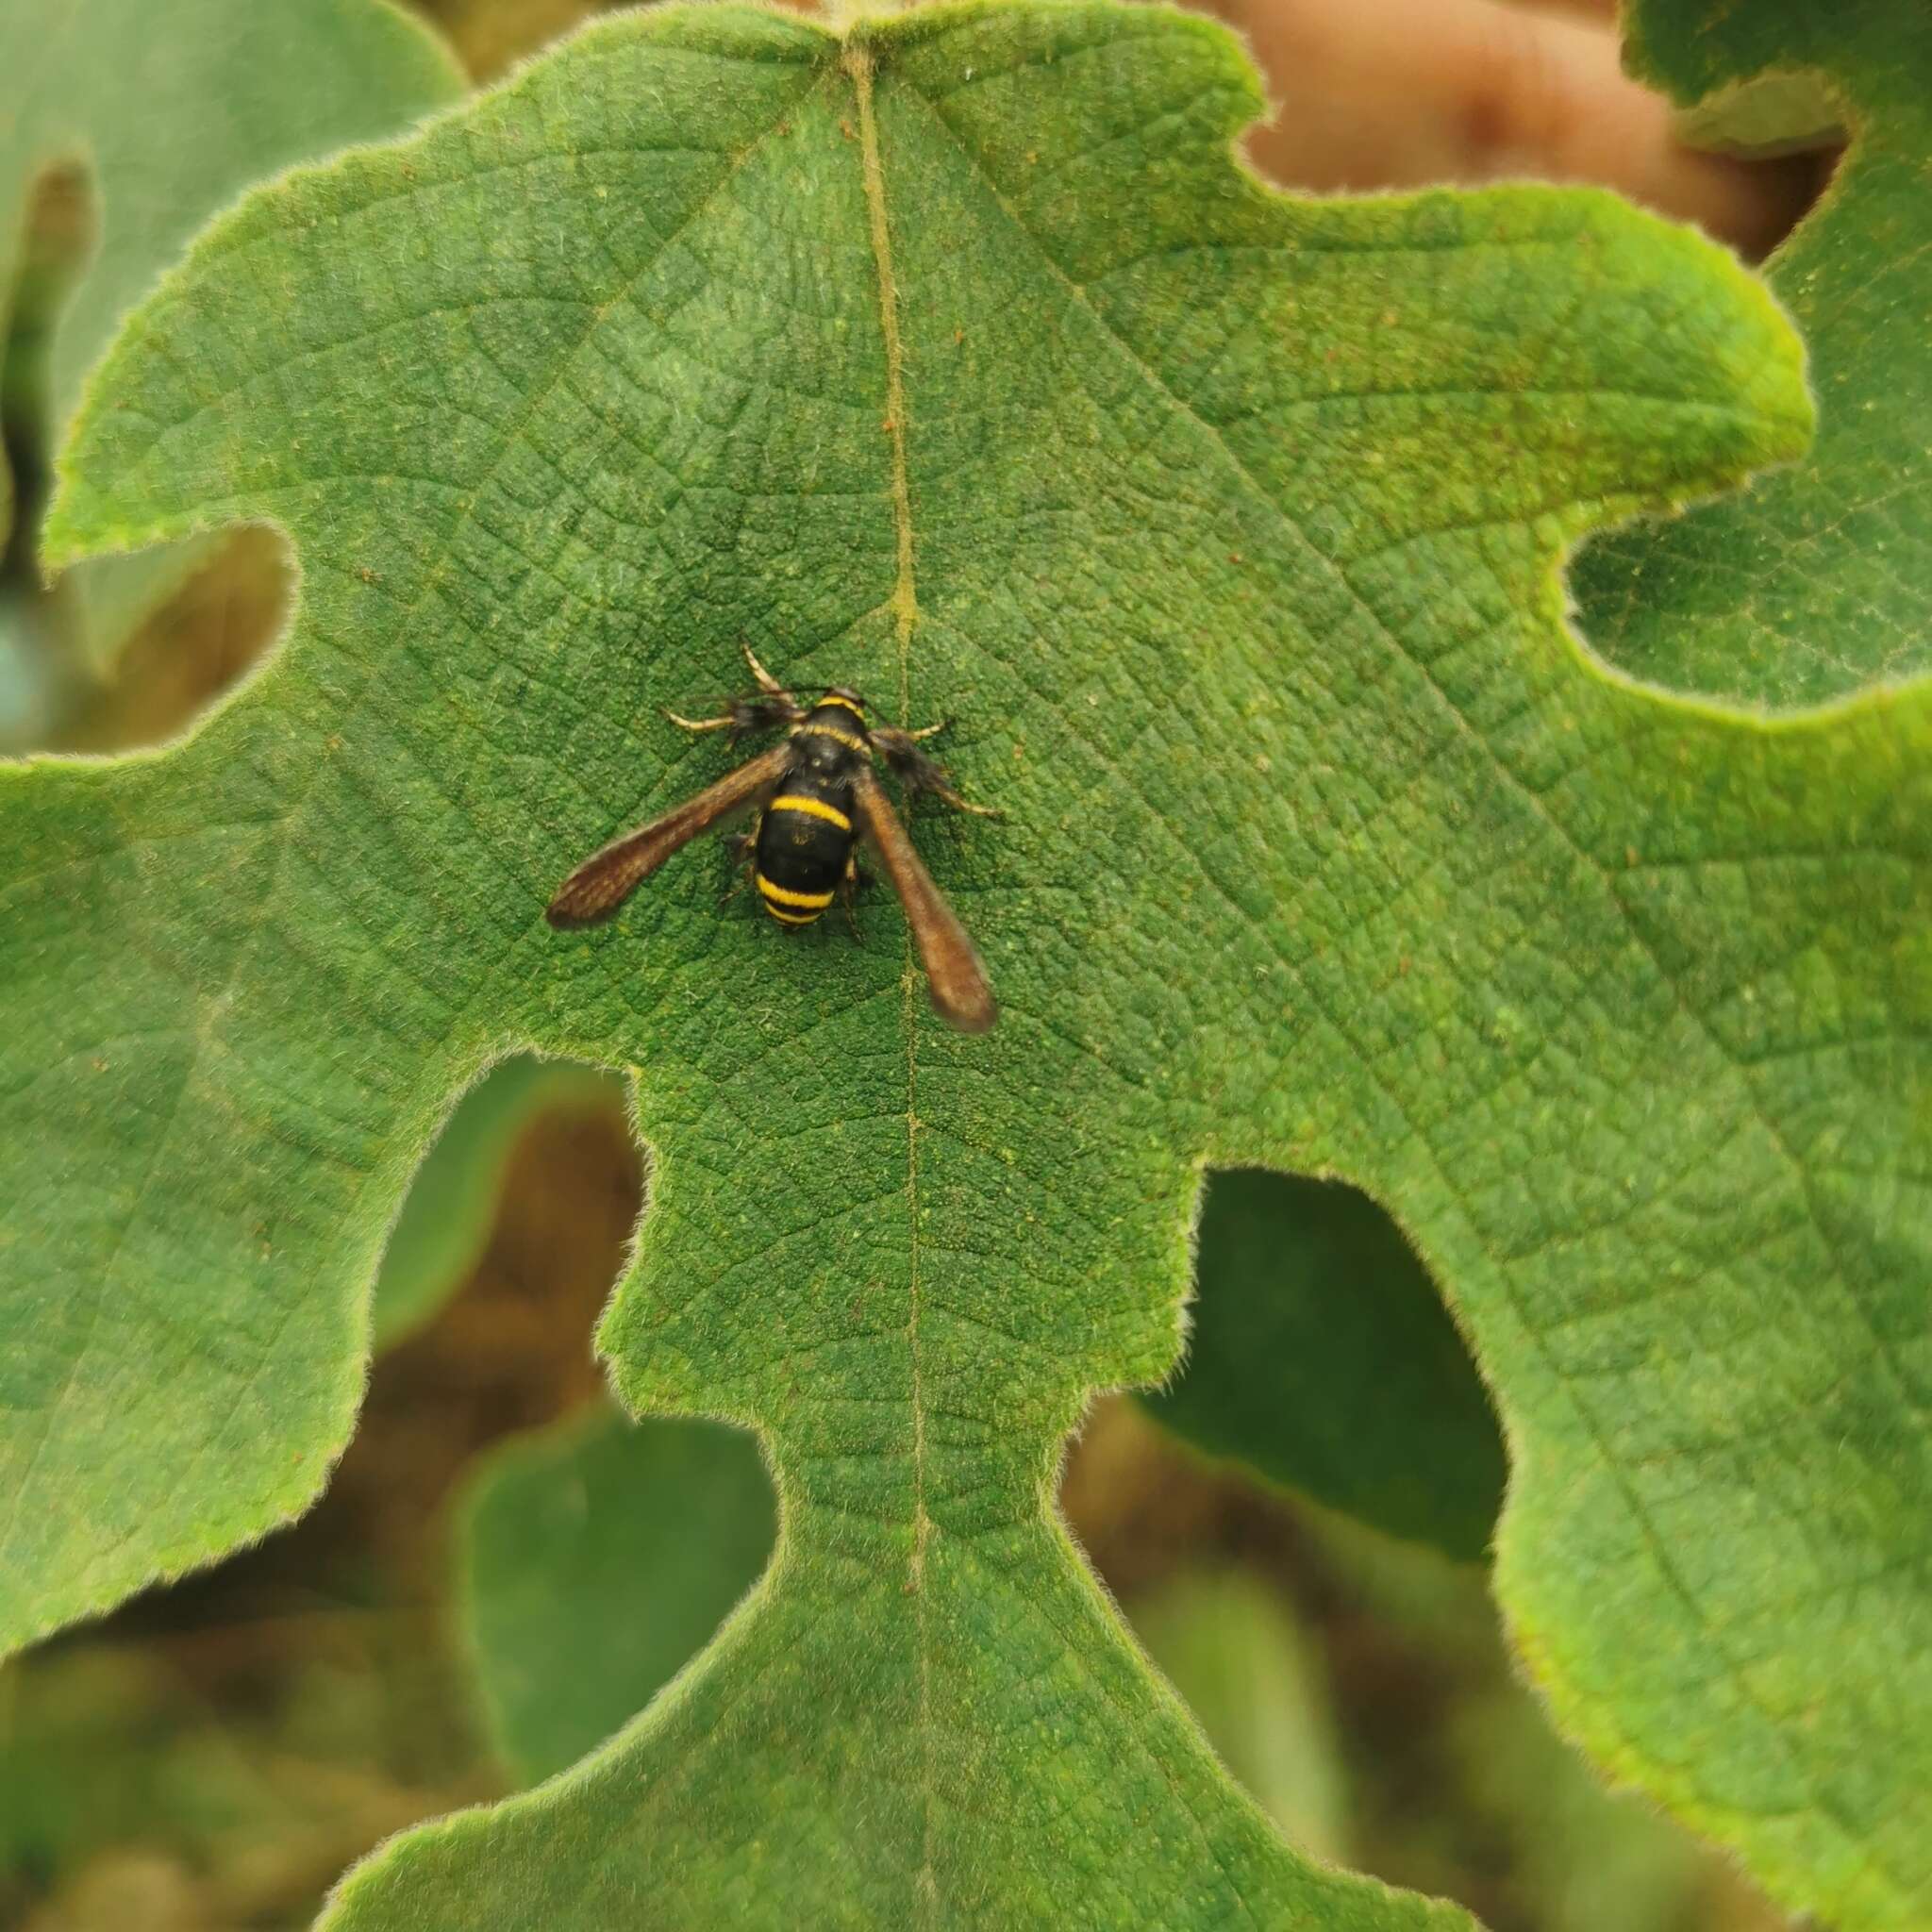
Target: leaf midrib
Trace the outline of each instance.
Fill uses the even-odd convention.
[[[907,1059],[908,1357],[912,1455],[913,1516],[907,1587],[913,1606],[917,1657],[921,1777],[922,1848],[915,1886],[917,1918],[922,1928],[934,1924],[939,1905],[934,1849],[937,1773],[931,1701],[932,1656],[924,1581],[925,1553],[934,1527],[925,1506],[925,1416],[921,1357],[920,1217],[917,1093],[918,974],[909,927],[903,941],[902,1010]],[[907,404],[890,226],[874,99],[874,60],[869,45],[856,34],[845,45],[840,65],[854,88],[859,133],[858,150],[878,291],[882,344],[886,362],[887,413],[895,542],[895,583],[891,600],[898,655],[900,724],[909,726],[910,645],[919,614],[907,452]]]

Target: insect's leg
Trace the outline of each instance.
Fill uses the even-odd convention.
[[[758,829],[762,815],[761,811],[754,815],[749,831],[723,834],[723,841],[732,861],[732,882],[722,896],[720,905],[728,905],[744,887],[751,875],[755,860]]]
[[[901,760],[916,764],[922,755],[914,754],[913,746],[949,729],[954,720],[945,718],[917,729],[908,730],[888,725],[873,725],[870,732],[873,741],[885,754],[896,770]]]
[[[765,809],[760,806],[753,812],[747,830],[724,835],[726,847],[736,864],[749,871],[755,861],[757,843]]]
[[[808,713],[788,690],[772,677],[746,644],[741,646],[759,689],[757,694],[728,698],[720,716],[702,719],[691,719],[667,708],[663,715],[682,728],[698,733],[727,729],[734,743],[744,735],[799,723]]]
[[[848,854],[846,867],[840,883],[839,892],[849,927],[855,940],[863,942],[856,914],[856,905],[859,891],[867,881],[858,864],[856,852]]]
[[[1004,815],[998,808],[986,807],[966,801],[945,782],[927,783],[922,789],[929,792],[952,808],[974,815],[998,819]]]
[[[741,641],[741,647],[748,665],[759,688],[767,696],[785,699],[789,705],[791,701],[791,693],[775,679],[762,665],[752,651],[748,643]]]
[[[873,728],[871,738],[909,796],[927,791],[954,808],[978,816],[1001,817],[997,809],[967,803],[953,788],[945,769],[918,747],[918,740],[944,727],[943,723],[913,733],[888,726]]]
[[[716,718],[691,720],[666,708],[664,715],[682,728],[697,733],[727,729],[734,743],[743,736],[796,723],[807,714],[788,694],[738,697],[728,701],[724,712]]]

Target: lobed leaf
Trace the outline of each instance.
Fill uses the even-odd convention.
[[[1605,675],[1564,633],[1557,562],[1584,528],[1795,455],[1811,422],[1793,336],[1758,287],[1708,244],[1595,193],[1536,190],[1303,204],[1265,192],[1228,153],[1258,93],[1224,34],[1160,8],[942,7],[835,37],[777,14],[670,8],[608,22],[415,140],[288,177],[221,222],[127,328],[85,408],[49,527],[58,558],[268,517],[302,559],[302,601],[281,658],[192,740],[162,758],[0,771],[0,810],[29,864],[0,891],[5,1185],[35,1211],[2,1234],[0,1616],[25,1637],[256,1532],[304,1502],[350,1425],[376,1252],[417,1153],[455,1091],[517,1046],[627,1069],[653,1158],[653,1206],[600,1340],[631,1407],[726,1416],[759,1429],[780,1495],[774,1561],[702,1659],[612,1743],[538,1791],[399,1838],[342,1886],[331,1927],[656,1924],[1451,1924],[1458,1915],[1302,1862],[1233,1789],[1091,1580],[1052,1509],[1058,1449],[1093,1387],[1155,1381],[1171,1366],[1202,1163],[1333,1172],[1391,1207],[1472,1339],[1512,1453],[1496,1574],[1532,1667],[1591,1750],[1738,1846],[1777,1887],[1852,1924],[1906,1924],[1928,1896],[1925,1388],[1928,692],[1917,687],[1776,725],[1670,701]],[[900,721],[955,715],[954,768],[1006,821],[921,818],[915,836],[987,956],[1004,1019],[974,1041],[933,1027],[893,908],[787,941],[688,854],[605,927],[563,940],[541,917],[557,879],[611,831],[718,775],[722,753],[658,716],[731,679],[739,637],[795,682],[856,682]]]
[[[1766,276],[1805,337],[1820,407],[1819,439],[1804,461],[1739,495],[1588,545],[1573,573],[1588,635],[1608,659],[1641,676],[1759,705],[1818,704],[1876,681],[1902,681],[1932,668],[1932,384],[1925,380],[1925,321],[1932,300],[1932,21],[1912,0],[1849,0],[1823,10],[1795,0],[1633,0],[1626,12],[1632,69],[1698,112],[1705,139],[1761,148],[1829,139],[1835,122],[1851,144],[1821,203],[1766,264]]]

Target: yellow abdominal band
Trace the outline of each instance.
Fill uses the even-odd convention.
[[[816,893],[800,892],[777,885],[759,873],[757,877],[757,887],[774,915],[788,924],[810,924],[832,901],[834,894],[831,891]]]
[[[771,811],[790,810],[802,812],[824,820],[846,833],[852,830],[851,821],[845,813],[822,800],[808,796],[789,794],[774,798],[767,808]]]

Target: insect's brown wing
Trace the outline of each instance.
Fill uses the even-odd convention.
[[[643,878],[686,843],[775,784],[792,755],[789,740],[747,761],[714,785],[661,817],[613,841],[586,860],[564,881],[546,909],[546,918],[554,927],[591,924],[609,915]]]
[[[927,872],[869,764],[861,768],[855,780],[855,802],[860,824],[903,903],[927,980],[934,1009],[953,1026],[968,1033],[985,1032],[995,1024],[997,1010],[985,971],[970,937]]]

